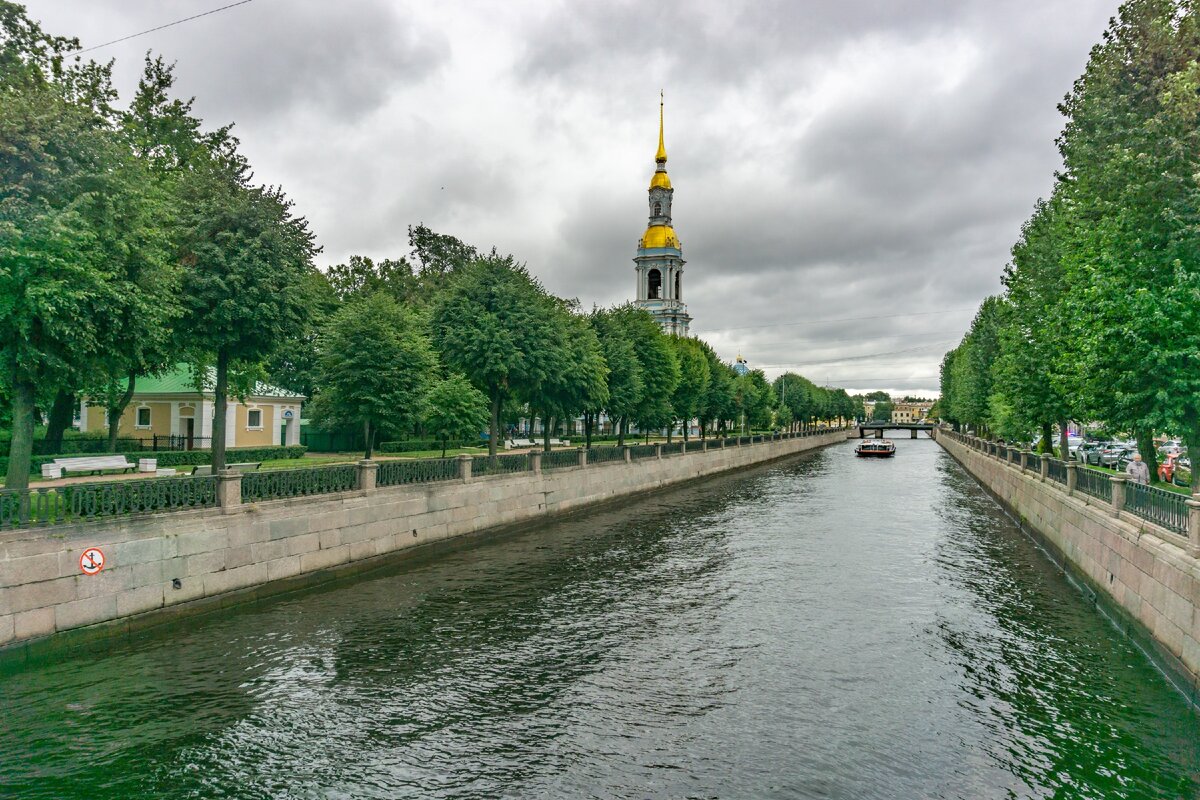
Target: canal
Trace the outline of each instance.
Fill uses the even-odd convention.
[[[1131,644],[1119,636],[960,468],[930,440],[902,440],[892,461],[857,461],[850,442],[745,473],[693,484],[370,574],[339,585],[173,624],[99,649],[0,672],[0,797],[25,798],[868,798],[1191,798],[1200,788],[1200,718]]]

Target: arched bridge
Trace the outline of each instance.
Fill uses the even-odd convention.
[[[878,421],[861,423],[858,427],[859,438],[865,438],[873,433],[876,438],[883,438],[885,431],[911,431],[911,439],[917,439],[919,431],[926,431],[931,439],[934,423],[897,423]]]

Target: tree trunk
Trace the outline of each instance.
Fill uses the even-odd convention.
[[[584,419],[585,449],[590,449],[591,445],[592,433],[595,416],[590,412],[585,412]]]
[[[1053,454],[1052,427],[1049,421],[1042,422],[1042,441],[1038,452]]]
[[[499,385],[492,388],[491,409],[491,415],[489,431],[489,457],[495,457],[498,451],[497,447],[498,443],[500,421],[501,393]]]
[[[372,438],[373,440],[371,425],[369,419],[364,419],[364,459],[369,460],[372,456]]]
[[[625,438],[628,420],[628,416],[622,416],[618,422],[618,446],[624,446],[624,442]]]
[[[215,476],[225,469],[226,461],[226,428],[228,377],[228,353],[222,348],[217,353],[214,418],[212,432],[212,472]]]
[[[1200,463],[1197,463],[1197,456],[1192,454],[1200,454],[1200,428],[1193,427],[1190,433],[1185,433],[1185,440],[1192,463],[1190,470],[1190,490],[1193,495],[1200,494]]]
[[[549,452],[551,448],[550,442],[553,419],[549,417],[543,417],[543,448],[544,452]]]
[[[1059,424],[1060,428],[1060,439],[1059,443],[1060,449],[1060,457],[1064,462],[1070,459],[1069,447],[1068,420],[1060,420]]]
[[[135,389],[136,373],[129,373],[126,390],[118,401],[117,405],[106,409],[108,424],[108,439],[106,447],[106,451],[111,453],[116,452],[117,440],[119,433],[119,426],[120,420],[125,410],[131,401]]]
[[[1149,470],[1151,483],[1155,482],[1158,478],[1157,450],[1154,443],[1152,430],[1145,430],[1139,429],[1134,431],[1139,453],[1140,453]],[[1195,479],[1193,476],[1193,484]]]
[[[689,433],[690,421],[685,419],[682,423],[682,432],[683,440],[686,444],[689,440]]]
[[[47,454],[56,454],[61,453],[64,431],[72,424],[76,400],[73,394],[60,390],[56,395],[49,415],[45,445]]]
[[[14,381],[12,385],[12,427],[8,466],[5,484],[6,489],[24,489],[28,487],[31,465],[34,418],[35,388],[32,382],[24,381]]]
[[[442,438],[442,446],[441,457],[444,459],[446,456],[448,437],[444,436]]]

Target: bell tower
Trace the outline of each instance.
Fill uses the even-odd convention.
[[[667,156],[664,140],[664,105],[660,92],[660,123],[658,147],[655,157],[656,166],[648,190],[649,218],[647,229],[639,241],[634,259],[637,279],[636,305],[649,311],[665,332],[684,336],[688,335],[691,318],[683,301],[683,261],[681,246],[672,225],[673,188],[667,172]]]

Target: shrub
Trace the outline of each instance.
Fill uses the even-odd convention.
[[[439,440],[413,440],[409,441],[383,442],[378,446],[377,451],[381,453],[403,453],[407,452],[441,450],[443,443]],[[486,446],[486,440],[461,441],[451,440],[446,444],[449,449],[464,447],[479,447]]]

